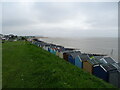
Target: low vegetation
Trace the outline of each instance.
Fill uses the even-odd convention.
[[[88,73],[64,60],[38,47],[26,41],[17,41],[15,42],[7,42],[3,43],[2,53],[3,67],[2,66],[3,72],[3,88],[114,88],[112,85],[107,83],[100,79],[95,77],[96,76],[91,75]]]

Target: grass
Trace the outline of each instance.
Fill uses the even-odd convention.
[[[16,41],[18,42],[7,42],[3,43],[2,50],[2,61],[3,76],[2,78],[3,82],[2,84],[3,88],[115,88],[110,84],[109,84],[98,78],[82,70],[60,58],[46,51],[41,49],[41,48],[31,44],[28,42],[20,41]]]

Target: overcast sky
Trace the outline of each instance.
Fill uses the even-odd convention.
[[[116,2],[69,2],[4,2],[6,3],[2,3],[2,33],[5,34],[9,34],[11,33],[19,35],[38,35],[52,37],[117,37],[118,35],[118,3]]]

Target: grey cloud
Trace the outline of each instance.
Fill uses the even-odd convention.
[[[99,35],[98,36],[109,35],[107,36],[115,36],[117,30],[115,30],[117,27],[117,3],[111,2],[113,3],[91,3],[93,2],[89,3],[65,3],[47,3],[38,2],[36,3],[29,3],[25,4],[15,3],[5,3],[3,7],[3,27],[4,33],[8,33],[13,32],[17,34],[28,34],[26,35],[38,34],[48,36],[64,36],[68,37],[73,35],[78,37],[81,36],[96,36],[98,33]]]

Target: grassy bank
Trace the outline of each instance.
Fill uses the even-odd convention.
[[[18,88],[50,88],[74,88],[112,88],[113,86],[97,78],[90,74],[85,72],[81,69],[80,69],[66,61],[46,51],[45,51],[38,47],[29,43],[30,42],[19,41],[16,42],[9,42],[3,43],[3,58],[2,56],[3,64],[3,88],[13,88],[11,87]]]

